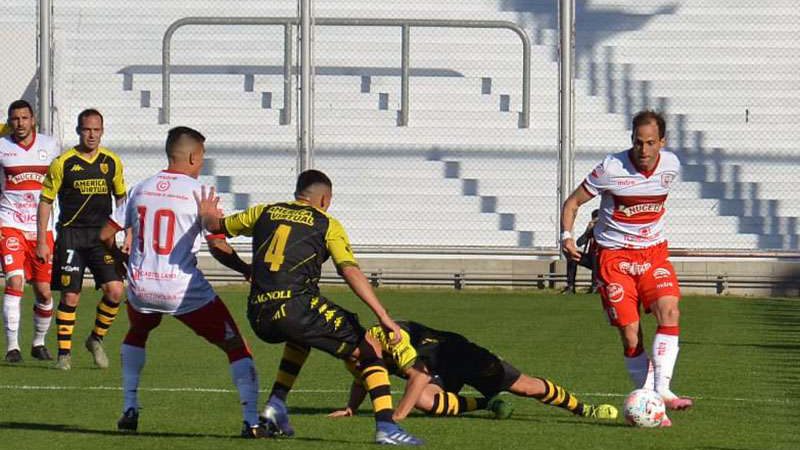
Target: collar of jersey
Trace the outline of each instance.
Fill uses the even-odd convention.
[[[93,164],[100,155],[102,153],[103,147],[98,147],[97,151],[93,158],[89,159],[83,156],[83,153],[79,151],[76,147],[73,147],[72,150],[77,157],[78,157],[85,162],[89,164]]]

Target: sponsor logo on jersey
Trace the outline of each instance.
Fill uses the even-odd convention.
[[[291,209],[279,206],[272,206],[267,210],[270,215],[270,220],[274,221],[281,220],[304,224],[310,226],[314,226],[314,220],[313,213],[307,209],[295,210],[297,209]]]
[[[82,171],[83,169],[83,167],[81,165],[77,164],[73,164],[72,168],[70,170],[71,172],[75,172]]]
[[[653,271],[653,278],[656,279],[660,279],[667,278],[671,276],[671,272],[667,269],[663,268],[657,268],[657,269]]]
[[[658,283],[656,286],[657,289],[663,289],[672,287],[675,285],[670,281],[665,281],[667,282]]]
[[[623,300],[624,296],[624,288],[621,284],[615,283],[611,283],[606,287],[606,291],[607,297],[609,302],[613,303],[617,303]]]
[[[157,190],[163,192],[169,190],[170,186],[170,182],[165,180],[161,180],[163,181],[159,181],[156,185]]]
[[[638,276],[643,274],[647,272],[651,267],[651,263],[646,262],[642,264],[623,261],[618,264],[619,270],[633,276]]]
[[[107,163],[100,163],[99,166],[101,173],[105,174],[104,175],[108,173],[109,169],[109,167]]]
[[[255,299],[256,303],[263,303],[267,301],[282,300],[289,300],[292,296],[292,290],[276,290],[267,292],[257,295]]]
[[[105,179],[99,178],[101,179],[92,179],[78,180],[74,181],[73,186],[74,188],[79,190],[82,195],[107,194],[108,192],[107,184]]]
[[[6,239],[5,244],[6,248],[10,251],[14,252],[19,250],[20,248],[20,243],[18,239],[18,238],[12,236]]]
[[[645,213],[652,214],[657,214],[662,212],[663,208],[663,203],[644,203],[630,206],[619,205],[617,210],[627,217]]]
[[[9,183],[15,184],[19,184],[26,181],[34,181],[40,183],[42,183],[44,179],[44,175],[40,173],[32,172],[23,172],[13,175],[6,176]]]

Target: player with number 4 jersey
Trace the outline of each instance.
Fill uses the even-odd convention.
[[[125,259],[115,244],[115,232],[130,229],[131,241],[126,271],[130,328],[121,347],[124,395],[123,415],[117,423],[120,431],[137,431],[140,406],[137,393],[140,375],[145,361],[145,346],[151,331],[159,325],[163,314],[173,315],[200,336],[222,349],[228,356],[233,381],[238,390],[244,419],[242,436],[248,438],[269,437],[266,429],[259,425],[257,408],[258,382],[250,351],[233,318],[197,265],[197,255],[204,237],[195,196],[201,189],[198,177],[203,165],[205,137],[197,131],[186,127],[170,129],[166,145],[169,167],[138,184],[130,190],[126,205],[115,212],[100,234],[102,242],[121,261]],[[213,256],[226,265],[248,276],[251,269],[233,251],[221,235],[205,235]]]

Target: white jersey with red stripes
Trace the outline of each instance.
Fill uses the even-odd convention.
[[[12,136],[7,136],[0,138],[0,167],[2,171],[2,183],[0,187],[0,226],[10,227],[29,232],[36,232],[37,228],[36,220],[37,208],[43,179],[52,160],[58,156],[60,152],[56,141],[52,137],[34,132],[31,144],[26,147],[22,146],[14,140]],[[48,229],[53,228],[50,223]]]
[[[214,300],[216,295],[212,287],[197,266],[197,257],[204,235],[199,218],[194,192],[200,192],[201,185],[197,179],[181,173],[163,171],[139,183],[130,190],[122,215],[117,210],[109,219],[121,229],[128,227],[132,228],[132,240],[127,274],[128,280],[128,301],[138,311],[144,313],[184,314],[195,310]]]
[[[674,182],[680,174],[680,161],[674,153],[665,150],[661,150],[655,167],[651,173],[643,173],[637,170],[627,150],[606,156],[603,162],[596,166],[583,182],[582,186],[591,196],[602,195],[598,222],[594,229],[594,234],[597,244],[604,248],[647,248],[668,240],[664,228],[665,201]]]

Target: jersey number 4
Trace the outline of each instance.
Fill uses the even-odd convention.
[[[157,209],[154,214],[153,237],[153,248],[158,255],[169,255],[174,245],[174,232],[176,220],[175,213],[169,209]],[[147,211],[146,207],[142,206],[138,206],[139,224],[138,243],[140,251],[144,251],[145,220]],[[162,230],[162,223],[166,226],[166,230]],[[164,239],[161,238],[164,231]]]
[[[280,223],[274,232],[264,257],[264,261],[269,264],[269,271],[274,272],[279,270],[285,259],[284,255],[287,241],[291,232],[291,226]]]

